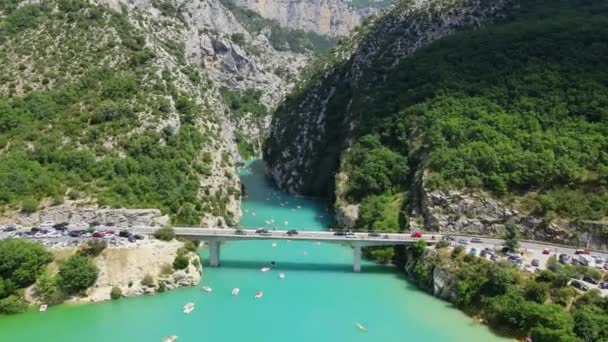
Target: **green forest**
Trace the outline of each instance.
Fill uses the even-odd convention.
[[[462,32],[436,42],[401,61],[397,68],[388,72],[383,65],[375,65],[363,73],[362,87],[352,89],[345,81],[328,105],[328,118],[338,117],[349,98],[357,121],[354,144],[343,156],[344,168],[350,178],[345,197],[350,201],[367,203],[370,196],[376,201],[408,191],[416,170],[428,169],[427,185],[434,189],[482,188],[501,198],[525,195],[526,209],[548,218],[563,217],[573,219],[600,220],[608,216],[608,43],[608,5],[595,1],[559,1],[528,1],[502,22],[474,31]],[[387,220],[379,206],[363,205],[361,217],[377,216],[379,221]],[[332,118],[326,130],[330,132],[340,132],[342,121]],[[367,226],[374,227],[374,222],[366,222]]]

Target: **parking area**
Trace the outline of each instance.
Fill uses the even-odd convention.
[[[38,227],[22,227],[15,225],[8,225],[0,227],[0,239],[12,238],[25,239],[38,242],[50,249],[59,248],[66,248],[77,247],[89,240],[96,239],[101,239],[107,242],[108,247],[135,247],[142,244],[148,243],[150,240],[147,236],[131,233],[126,229],[98,225],[94,226],[83,224],[74,224],[45,222]]]
[[[500,239],[463,236],[450,236],[448,239],[453,247],[460,245],[464,247],[467,253],[486,258],[493,261],[506,260],[531,273],[538,272],[547,269],[549,258],[555,256],[558,262],[562,264],[577,265],[586,266],[597,270],[604,278],[608,269],[608,253],[602,253],[566,247],[529,242],[520,242],[520,253],[509,253],[503,252],[504,246],[504,240]],[[595,279],[581,275],[578,279],[572,279],[573,286],[580,290],[585,291],[594,288],[599,289],[603,296],[608,296],[608,282],[605,282],[600,279]]]

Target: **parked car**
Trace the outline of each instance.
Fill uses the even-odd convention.
[[[268,233],[268,230],[266,229],[257,229],[255,232],[259,234],[266,233]]]
[[[139,234],[134,234],[133,237],[137,240],[143,240],[144,238],[144,236]]]
[[[442,238],[442,240],[449,241],[455,241],[455,238],[451,236],[444,235]]]
[[[578,259],[574,258],[571,259],[571,264],[574,265],[579,265],[580,263]]]
[[[240,229],[236,229],[234,233],[236,235],[246,235],[246,232],[244,230]]]
[[[30,230],[30,232],[35,233],[39,232],[40,230],[40,228],[36,227],[32,227]]]
[[[589,287],[585,284],[582,282],[578,280],[573,280],[570,285],[582,291],[588,291],[589,289]]]
[[[582,280],[586,282],[594,285],[598,285],[599,284],[598,280],[595,279],[589,276],[585,276],[587,275],[583,276]]]
[[[550,254],[550,250],[547,248],[543,249],[542,255],[543,254],[548,255]]]
[[[480,257],[484,257],[491,256],[491,252],[489,250],[485,249],[480,252]]]
[[[586,254],[586,255],[590,254],[590,251],[589,250],[585,250],[579,249],[580,250],[576,250],[575,253],[577,255]]]
[[[469,243],[467,240],[463,239],[459,239],[458,242],[460,244],[468,245]]]
[[[14,227],[7,227],[2,230],[5,232],[9,232],[16,231],[16,228]]]
[[[290,236],[297,235],[298,233],[298,231],[294,229],[290,229],[292,230],[287,231],[287,235]]]
[[[92,235],[93,238],[102,238],[106,235],[102,232],[94,232]]]
[[[472,238],[471,241],[473,243],[483,243],[483,241],[479,238],[475,237],[477,238]]]
[[[473,255],[477,255],[477,249],[474,247],[473,247],[469,250],[469,254]]]
[[[420,231],[416,231],[412,233],[411,236],[413,238],[421,238],[422,236],[421,232]]]
[[[128,236],[128,241],[132,243],[134,243],[136,240],[134,236],[130,236],[129,238]]]
[[[566,254],[560,254],[559,257],[559,262],[563,264],[565,264],[569,263],[571,258]]]
[[[121,230],[118,235],[120,237],[127,238],[131,236],[132,234],[126,230]]]
[[[537,267],[538,267],[540,263],[538,259],[534,259],[531,261],[531,265]]]
[[[604,281],[602,282],[598,285],[600,289],[608,289],[608,282]]]
[[[608,270],[608,262],[605,263],[603,268],[606,270]]]
[[[344,236],[346,235],[345,231],[344,231],[338,230],[340,231],[335,231],[333,235],[336,236]]]
[[[381,235],[380,233],[376,232],[371,232],[367,235],[370,237],[380,237]]]
[[[355,233],[351,232],[353,231],[349,231],[346,233],[346,237],[349,238],[354,238],[356,237]]]

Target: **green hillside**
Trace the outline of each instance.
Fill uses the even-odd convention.
[[[172,215],[177,222],[196,223],[204,212],[224,215],[226,199],[216,196],[204,200],[199,193],[200,179],[210,175],[211,154],[203,152],[205,145],[218,151],[216,120],[206,108],[196,104],[195,97],[208,86],[206,77],[185,64],[182,50],[171,40],[152,43],[165,49],[154,51],[147,46],[144,34],[127,19],[126,9],[121,13],[83,1],[59,0],[17,8],[4,5],[4,16],[0,22],[0,149],[3,161],[0,166],[0,209],[34,211],[41,204],[61,204],[66,196],[72,199],[94,198],[99,205],[114,207],[159,208]],[[170,117],[179,118],[176,127],[162,126]],[[189,80],[177,83],[178,78]],[[176,64],[171,68],[161,66]]]

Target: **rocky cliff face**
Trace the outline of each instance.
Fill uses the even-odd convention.
[[[401,61],[420,49],[441,38],[461,30],[481,27],[485,21],[499,17],[509,2],[505,0],[485,1],[470,0],[464,1],[451,1],[414,1],[401,3],[385,15],[372,21],[339,46],[332,56],[322,60],[309,70],[309,78],[277,111],[268,141],[265,156],[275,180],[285,190],[310,195],[333,196],[334,176],[339,168],[340,155],[348,146],[351,135],[357,128],[359,116],[366,114],[357,112],[358,107],[351,102],[366,101],[367,88],[383,80],[373,78],[380,69],[385,75]]]
[[[387,1],[370,2],[369,6],[359,8],[355,8],[350,1],[340,0],[314,0],[310,1],[288,0],[275,1],[273,0],[233,0],[238,5],[254,11],[266,18],[276,20],[283,26],[288,28],[314,32],[325,35],[334,36],[339,36],[348,34],[366,18],[376,12],[380,9],[391,4]]]

